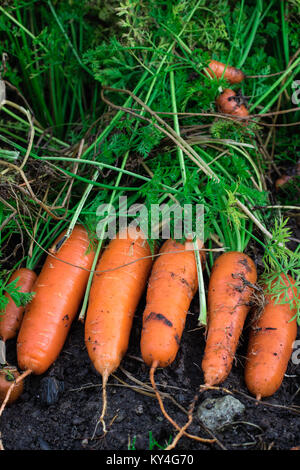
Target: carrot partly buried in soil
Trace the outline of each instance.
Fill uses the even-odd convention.
[[[147,279],[152,265],[151,249],[142,231],[131,228],[127,228],[118,233],[116,238],[111,241],[98,262],[96,269],[97,273],[94,275],[91,287],[85,325],[85,341],[89,356],[95,368],[102,375],[103,389],[102,413],[98,422],[102,423],[104,432],[106,432],[104,419],[107,404],[106,391],[106,386],[108,378],[118,367],[127,350],[133,317],[139,301],[146,286]]]
[[[25,306],[20,306],[18,307],[10,295],[6,291],[5,295],[9,300],[9,301],[5,308],[5,313],[0,316],[0,337],[4,342],[15,337],[20,327],[23,317]],[[37,277],[36,273],[30,269],[26,268],[20,268],[15,271],[11,276],[9,280],[9,284],[19,278],[17,282],[16,286],[20,287],[20,292],[27,293],[32,292],[32,287]]]
[[[24,317],[17,340],[17,356],[20,369],[38,374],[43,374],[57,358],[63,346],[72,323],[76,315],[85,290],[94,255],[92,250],[88,251],[89,245],[88,235],[84,227],[78,225],[74,227],[70,237],[61,244],[64,239],[65,232],[59,236],[54,245],[56,249],[52,250],[53,256],[49,254],[41,271],[33,287],[35,294],[33,299],[26,309]]]
[[[238,93],[233,90],[229,89],[224,89],[220,96],[216,99],[216,104],[219,112],[226,114],[243,118],[245,118],[250,115],[246,106],[245,106],[243,97]]]
[[[223,382],[227,377],[230,372],[238,343],[250,305],[250,299],[253,289],[251,286],[256,282],[257,278],[256,268],[254,262],[246,255],[240,252],[232,251],[223,254],[217,258],[213,266],[209,282],[208,291],[208,326],[207,337],[204,355],[202,362],[202,367],[204,375],[205,385],[212,386]]]
[[[239,83],[245,78],[245,75],[241,70],[229,65],[226,66],[226,64],[219,62],[215,60],[211,60],[209,64],[209,68],[206,69],[208,73],[209,73],[211,77],[215,78],[215,77],[219,79],[223,77],[224,78],[230,83],[232,84]]]
[[[292,305],[284,299],[284,291],[278,300],[283,303],[275,302],[270,294],[266,295],[266,304],[258,318],[253,323],[249,339],[245,370],[245,380],[248,390],[258,399],[273,395],[279,388],[283,380],[292,352],[293,343],[297,335],[297,325],[296,318],[292,319],[296,314],[295,300]],[[288,280],[283,273],[281,276],[281,283],[289,286],[289,280],[292,285],[288,290],[288,297],[291,301],[297,297],[297,291],[294,280],[288,275]]]
[[[148,285],[146,302],[146,306],[143,316],[143,327],[141,337],[141,352],[143,360],[150,368],[150,379],[158,400],[162,413],[179,432],[172,445],[167,448],[173,448],[183,433],[189,437],[194,438],[202,442],[213,442],[209,440],[187,434],[185,430],[192,421],[193,403],[189,413],[189,419],[182,429],[167,413],[165,409],[154,379],[154,374],[157,367],[166,367],[173,362],[179,349],[181,337],[183,332],[189,307],[198,287],[197,267],[194,252],[193,243],[188,241],[184,244],[169,239],[162,245],[158,259],[154,263]],[[202,264],[206,261],[204,251],[200,251]],[[203,246],[199,241],[198,246],[200,250]]]

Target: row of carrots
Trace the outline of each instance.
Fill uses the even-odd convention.
[[[163,244],[159,253],[153,256],[148,243],[142,233],[135,230],[127,229],[119,233],[116,239],[112,240],[102,254],[93,277],[85,323],[85,343],[90,358],[95,368],[102,376],[103,394],[101,421],[105,430],[104,416],[106,411],[106,386],[108,378],[118,367],[127,350],[133,317],[142,295],[147,287],[147,292],[140,346],[143,360],[150,368],[150,379],[165,415],[155,384],[154,373],[158,367],[166,367],[174,361],[178,351],[189,307],[198,287],[197,266],[192,242],[180,243],[170,239]],[[23,379],[31,373],[39,375],[47,371],[60,354],[85,292],[95,253],[89,249],[89,239],[86,230],[78,224],[68,239],[63,232],[56,240],[39,275],[27,268],[18,269],[9,280],[18,279],[18,285],[23,292],[35,292],[33,299],[25,308],[17,307],[11,298],[0,321],[0,337],[4,342],[17,336],[17,358],[19,368],[24,372],[20,375],[17,368],[7,365],[0,368],[0,416],[6,404],[15,401],[23,391]],[[255,264],[246,254],[238,252],[227,252],[217,258],[211,273],[208,289],[208,323],[206,333],[206,344],[202,364],[205,386],[210,387],[222,383],[229,375],[246,318],[251,308],[251,298],[257,279]],[[295,318],[296,309],[289,303],[276,303],[266,294],[263,312],[254,318],[250,334],[245,370],[245,381],[249,391],[259,399],[273,394],[281,385],[297,334],[297,324]],[[249,113],[240,94],[226,87],[216,101],[217,109],[222,113],[246,119]],[[246,76],[242,71],[231,66],[212,60],[204,71],[213,78],[223,78],[232,84],[240,83]],[[282,274],[282,282],[290,287],[288,293],[290,300],[296,296],[296,289],[292,288],[294,281]],[[198,244],[203,269],[205,265],[205,251],[202,243]]]
[[[101,419],[105,428],[104,418],[106,407],[106,384],[109,377],[118,367],[127,350],[133,318],[143,292],[147,290],[140,345],[142,358],[150,368],[151,383],[156,368],[169,366],[177,355],[189,307],[198,287],[197,267],[193,242],[180,243],[171,239],[164,242],[159,252],[153,254],[142,232],[131,228],[122,230],[106,247],[100,257],[93,277],[85,323],[85,343],[90,358],[96,370],[101,374],[103,382],[103,407]],[[10,366],[2,367],[0,385],[0,399],[2,406],[17,399],[23,389],[23,378],[32,373],[39,375],[47,371],[60,354],[72,323],[76,316],[85,291],[95,252],[89,249],[88,234],[83,226],[77,225],[67,240],[64,231],[57,239],[38,276],[32,271],[22,268],[12,274],[12,279],[19,277],[18,285],[24,291],[36,293],[25,309],[16,306],[11,297],[0,323],[0,336],[4,342],[17,335],[17,361],[23,375]],[[256,286],[257,274],[254,261],[242,252],[230,251],[217,257],[211,272],[208,288],[208,319],[206,343],[202,366],[206,387],[222,383],[229,375],[247,315],[251,308],[251,299]],[[265,297],[266,302],[261,314],[255,317],[251,329],[245,369],[245,381],[249,390],[258,399],[274,394],[282,382],[292,351],[292,346],[297,334],[297,324],[295,319],[290,321],[297,311],[288,303],[274,303],[270,296]],[[205,265],[205,249],[199,241],[198,248],[203,269]],[[292,278],[282,275],[282,281],[287,285],[294,286]],[[296,295],[296,289],[289,287],[288,294],[291,300]],[[8,372],[14,376],[12,383]]]

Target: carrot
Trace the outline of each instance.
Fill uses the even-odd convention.
[[[220,79],[222,76],[228,81],[232,84],[239,83],[245,78],[245,74],[239,69],[236,68],[217,61],[215,60],[211,60],[209,64],[209,68],[206,69],[209,74],[212,78],[216,78]]]
[[[173,362],[177,354],[186,319],[188,309],[198,287],[197,268],[192,244],[188,242],[184,245],[169,238],[162,246],[160,252],[161,254],[155,262],[150,277],[147,292],[146,306],[143,316],[143,326],[140,345],[141,349],[141,353],[144,361],[150,367],[154,364],[158,367],[166,367]],[[204,251],[201,251],[202,261],[204,260]],[[192,250],[187,252],[187,247]]]
[[[6,306],[4,315],[0,317],[0,337],[5,343],[8,339],[12,339],[16,336],[21,324],[25,307],[23,306],[18,307],[13,300],[9,294],[6,291],[4,295],[10,300]],[[28,293],[32,291],[32,287],[37,277],[37,276],[33,270],[26,268],[19,268],[10,276],[9,283],[19,278],[16,285],[20,287],[20,292]]]
[[[264,295],[267,302],[260,316],[254,321],[249,338],[248,349],[245,370],[245,380],[248,390],[258,399],[273,395],[279,388],[283,380],[292,352],[293,343],[297,335],[297,324],[296,319],[291,320],[296,313],[296,307],[295,300],[292,307],[289,303],[275,303],[270,294]],[[289,287],[288,291],[288,296],[290,300],[297,298],[297,291],[294,280],[289,276],[288,277],[293,287]],[[286,286],[290,286],[288,280],[283,273],[280,277]],[[279,298],[279,302],[284,302],[284,292]]]
[[[208,289],[208,328],[207,337],[204,355],[202,362],[202,367],[204,374],[205,385],[212,386],[223,382],[227,377],[230,372],[238,343],[247,314],[250,308],[249,303],[252,291],[251,284],[255,283],[257,279],[256,267],[253,261],[246,255],[240,252],[232,251],[223,254],[216,259],[211,272]]]
[[[91,287],[85,325],[85,342],[89,356],[95,368],[102,375],[103,389],[102,415],[99,421],[102,422],[104,431],[106,431],[104,420],[106,409],[106,385],[108,378],[119,366],[121,361],[127,350],[134,313],[145,287],[152,263],[151,249],[142,231],[127,228],[118,233],[116,238],[111,241],[99,260]]]
[[[201,442],[212,442],[212,441],[188,434],[186,429],[192,421],[192,413],[195,403],[195,399],[191,406],[187,423],[181,428],[168,414],[165,409],[154,379],[154,374],[157,367],[166,367],[173,362],[179,349],[181,337],[183,332],[189,307],[198,287],[197,267],[192,243],[188,241],[184,244],[169,239],[162,245],[158,259],[154,263],[148,285],[146,302],[146,306],[143,315],[143,324],[140,347],[143,360],[150,368],[150,380],[163,414],[179,432],[172,443],[168,448],[172,449],[183,434]],[[200,251],[202,266],[205,261],[204,251]],[[198,242],[199,249],[203,248],[202,243]]]
[[[275,187],[276,191],[278,191],[284,186],[291,180],[293,179],[293,176],[285,174],[275,180]]]
[[[23,370],[30,371],[36,374],[43,374],[57,358],[62,348],[83,296],[94,255],[92,250],[87,252],[89,245],[88,235],[85,229],[78,225],[73,230],[69,238],[61,244],[64,239],[65,231],[58,237],[55,243],[55,256],[49,255],[33,287],[35,295],[30,304],[26,307],[24,317],[17,340],[17,356],[19,367]]]
[[[218,110],[222,113],[244,118],[248,116],[249,114],[248,110],[245,105],[242,97],[233,90],[229,89],[224,89],[220,96],[216,99],[216,103]]]
[[[23,382],[15,383],[15,381],[20,375],[15,366],[4,366],[0,371],[0,403],[3,403],[7,395],[7,393],[11,386],[13,385],[12,389],[7,401],[7,404],[10,404],[16,401],[22,393],[24,388]]]

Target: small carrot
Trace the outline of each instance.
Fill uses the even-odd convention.
[[[279,388],[283,380],[292,352],[293,344],[297,335],[297,323],[295,318],[292,320],[296,313],[295,299],[292,307],[286,300],[284,303],[284,291],[276,303],[269,292],[266,296],[266,304],[261,314],[253,323],[249,338],[248,349],[245,368],[245,380],[248,390],[258,399],[273,395]],[[280,282],[282,282],[288,287],[290,281],[293,286],[288,288],[287,293],[289,300],[297,298],[297,290],[295,286],[295,282],[289,275],[288,279],[282,273]]]
[[[15,381],[20,375],[15,366],[7,366],[0,369],[0,404],[3,403],[7,395],[7,393],[11,386],[12,386],[11,392],[7,400],[7,404],[10,404],[16,401],[20,396],[22,394],[24,385],[22,381],[16,384]]]
[[[73,230],[69,238],[61,244],[64,239],[65,232],[58,237],[54,245],[53,256],[49,254],[41,271],[33,287],[35,296],[26,309],[17,340],[17,358],[20,369],[38,374],[44,373],[57,358],[63,346],[69,330],[77,312],[85,290],[94,255],[91,249],[88,253],[89,243],[88,235],[84,227],[77,225]]]
[[[192,412],[195,402],[193,402],[186,425],[181,428],[168,414],[165,409],[154,379],[154,374],[157,367],[166,367],[173,362],[179,349],[181,337],[183,332],[189,307],[198,287],[197,266],[192,242],[188,241],[183,244],[169,238],[161,247],[160,255],[154,263],[148,285],[146,303],[146,307],[143,314],[143,324],[140,347],[143,360],[150,368],[150,380],[163,414],[179,432],[173,443],[174,445],[178,441],[182,434],[202,442],[212,442],[212,441],[188,434],[186,429],[192,420]],[[202,264],[206,261],[202,243],[198,242]],[[173,448],[172,444],[169,448]]]
[[[9,301],[5,308],[5,313],[0,316],[0,337],[4,342],[15,337],[20,327],[23,317],[25,306],[19,306],[19,308],[9,294],[5,291],[5,295],[9,300]],[[10,283],[19,278],[16,285],[20,288],[20,292],[27,293],[32,292],[32,287],[37,277],[37,276],[33,270],[26,268],[19,268],[10,276],[9,283]]]
[[[211,77],[220,79],[223,76],[228,82],[232,84],[239,83],[245,78],[245,75],[241,70],[231,66],[225,64],[215,60],[211,60],[207,69],[206,69],[208,73],[209,73]]]
[[[219,112],[226,114],[243,118],[249,116],[248,110],[244,103],[243,98],[233,90],[229,89],[224,89],[220,96],[216,99],[216,104]]]
[[[204,355],[202,362],[202,369],[204,373],[205,385],[213,386],[224,381],[230,372],[238,343],[247,314],[250,308],[249,303],[252,292],[252,285],[257,281],[257,274],[255,264],[248,256],[241,252],[231,251],[223,254],[216,259],[211,272],[208,289],[208,327],[206,343]]]
[[[276,191],[278,191],[286,185],[287,183],[293,179],[293,176],[285,174],[282,175],[282,176],[277,179],[276,179],[275,183],[275,187]]]
[[[108,378],[119,366],[121,361],[127,350],[134,313],[145,287],[152,263],[151,249],[142,231],[126,228],[120,232],[109,244],[102,255],[97,265],[91,287],[85,325],[85,342],[89,356],[95,368],[102,375],[103,389],[102,413],[99,421],[103,424],[104,433],[106,430],[104,420],[107,405],[106,392],[106,385]]]

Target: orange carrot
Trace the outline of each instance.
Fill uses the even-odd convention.
[[[240,252],[233,251],[224,253],[216,259],[211,272],[208,289],[208,328],[206,344],[204,356],[202,362],[202,367],[204,374],[205,384],[210,386],[218,384],[224,381],[230,372],[238,343],[249,308],[249,303],[252,291],[251,284],[255,283],[257,279],[256,267],[253,261],[246,255]]]
[[[154,379],[154,374],[157,367],[166,367],[173,362],[177,354],[185,324],[189,306],[196,292],[198,284],[197,268],[193,244],[188,241],[184,244],[169,239],[161,246],[160,255],[154,264],[148,284],[146,306],[143,316],[143,326],[140,346],[143,359],[150,368],[150,380],[159,403],[160,408],[164,416],[179,432],[168,449],[173,448],[183,434],[188,437],[201,442],[213,442],[210,440],[188,434],[186,430],[192,421],[192,413],[196,400],[192,404],[188,415],[189,419],[182,428],[170,417],[165,409]],[[198,241],[202,265],[205,261],[205,252],[200,250],[204,245]]]
[[[209,73],[211,77],[220,79],[222,76],[232,84],[239,83],[245,78],[245,74],[239,69],[236,68],[232,66],[226,66],[226,64],[219,62],[215,60],[211,60],[209,64],[209,68],[206,69],[208,73]],[[223,74],[224,71],[224,76]]]
[[[96,370],[102,375],[103,387],[103,408],[100,420],[105,431],[105,424],[103,420],[106,409],[106,385],[109,375],[117,369],[127,350],[133,317],[139,301],[144,290],[152,263],[151,250],[147,241],[142,231],[126,228],[119,233],[116,238],[111,241],[99,260],[91,287],[85,325],[85,341],[89,356]]]
[[[78,225],[73,230],[69,238],[60,246],[60,242],[64,239],[65,232],[58,237],[54,246],[59,248],[55,252],[55,256],[48,255],[44,265],[33,287],[35,295],[30,304],[26,307],[24,317],[17,340],[17,355],[19,367],[23,370],[30,371],[36,374],[43,374],[57,358],[64,344],[69,330],[77,312],[85,290],[94,255],[91,249],[88,253],[89,242],[88,235],[85,229]]]
[[[266,294],[266,304],[261,314],[254,322],[252,326],[249,339],[247,356],[245,370],[245,379],[248,390],[258,399],[273,395],[279,388],[283,380],[292,352],[293,343],[297,335],[297,324],[296,319],[290,320],[296,315],[296,310],[295,299],[292,306],[286,301],[283,303],[277,303],[273,300],[271,294]],[[288,277],[293,287],[289,287],[288,291],[288,298],[291,300],[297,298],[297,291],[294,280],[289,276]],[[283,273],[280,281],[289,286],[288,280]],[[279,302],[284,302],[284,291],[279,299]]]
[[[5,296],[10,300],[6,306],[4,314],[0,316],[0,337],[4,342],[15,337],[16,336],[21,324],[25,307],[23,306],[17,307],[17,306],[9,294],[5,292]],[[20,287],[20,292],[28,293],[32,291],[32,287],[37,277],[37,276],[33,270],[26,268],[19,268],[10,276],[9,283],[13,282],[15,279],[19,278],[16,285]]]
[[[237,94],[234,90],[229,89],[225,89],[222,93],[216,100],[216,104],[219,112],[239,117],[248,117],[249,113],[245,105],[241,96]]]
[[[147,292],[147,301],[145,310],[143,316],[143,326],[141,338],[141,351],[143,359],[148,366],[155,364],[160,367],[166,367],[174,361],[178,351],[182,334],[185,324],[188,309],[198,287],[197,268],[192,243],[188,242],[184,245],[169,238],[162,246],[160,252],[161,254],[155,262],[150,277]],[[203,250],[202,253],[202,261],[205,259]]]
[[[0,404],[3,403],[7,395],[7,392],[13,384],[13,387],[7,401],[7,404],[10,404],[16,401],[22,393],[24,385],[22,381],[15,384],[15,379],[17,379],[20,375],[16,368],[12,366],[4,366],[0,371]]]

